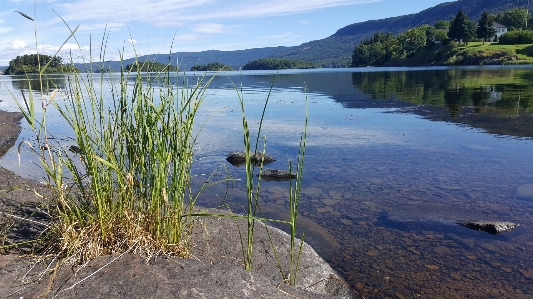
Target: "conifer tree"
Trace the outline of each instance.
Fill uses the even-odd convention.
[[[469,20],[467,15],[460,9],[457,14],[452,21],[448,32],[448,36],[450,39],[459,41],[462,40],[466,43],[475,36],[476,32],[476,24]]]
[[[493,22],[486,11],[485,10],[482,14],[481,18],[478,22],[477,29],[476,33],[478,38],[483,38],[484,42],[483,43],[489,38],[493,37],[496,33],[496,32],[493,26]]]
[[[468,19],[467,15],[461,10],[458,11],[458,12],[451,22],[449,27],[448,36],[450,39],[459,41],[461,39],[460,35],[462,30],[461,27],[465,24]]]

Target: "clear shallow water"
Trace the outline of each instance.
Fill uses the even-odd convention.
[[[299,138],[304,124],[306,95],[309,103],[309,123],[302,195],[300,230],[323,257],[344,275],[348,282],[367,298],[405,297],[448,298],[516,298],[521,294],[533,294],[533,194],[527,192],[533,183],[533,142],[529,131],[533,92],[529,83],[533,68],[502,68],[420,69],[368,69],[300,71],[285,71],[278,74],[267,110],[262,134],[267,137],[267,152],[278,160],[267,168],[288,169],[288,159],[296,160]],[[201,132],[196,149],[196,174],[210,174],[221,164],[213,180],[228,176],[244,178],[244,169],[235,168],[224,160],[227,153],[242,149],[241,113],[236,93],[227,77],[221,75],[213,81],[203,106],[197,128],[209,117]],[[242,83],[247,115],[252,130],[256,130],[265,100],[275,76],[273,72],[227,73],[234,82]],[[288,182],[261,182],[262,211],[268,216],[288,217]],[[226,192],[226,185],[215,186],[201,196],[200,205],[219,205],[223,197],[239,213],[245,197],[243,183],[237,182]],[[453,223],[461,219],[514,221],[522,225],[510,233],[495,236],[461,227]],[[0,109],[15,110],[7,90],[13,90],[16,96],[27,88],[13,77],[0,76]],[[0,165],[28,176],[36,174],[16,165],[16,151],[13,149],[0,160]],[[66,134],[60,121],[53,124],[60,135]],[[26,129],[18,140],[31,136]],[[207,176],[197,176],[197,183],[205,181]]]

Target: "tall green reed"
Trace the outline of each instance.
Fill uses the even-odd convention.
[[[261,180],[262,173],[266,148],[266,136],[263,136],[263,149],[260,156],[261,160],[257,160],[263,122],[265,117],[265,113],[272,93],[275,82],[274,80],[271,85],[265,102],[257,130],[257,134],[255,140],[254,148],[252,151],[252,142],[250,138],[250,131],[245,111],[245,106],[244,95],[242,91],[242,85],[240,89],[233,81],[232,83],[238,97],[242,115],[243,137],[245,160],[245,179],[247,199],[246,215],[208,214],[194,214],[200,216],[210,216],[227,217],[239,219],[245,219],[247,224],[246,238],[241,237],[241,242],[244,267],[248,270],[252,270],[254,230],[256,221],[276,222],[282,224],[288,224],[290,227],[290,239],[289,268],[285,273],[272,239],[270,241],[282,279],[292,285],[296,285],[296,279],[299,266],[300,257],[303,246],[305,234],[302,237],[297,254],[295,242],[297,231],[296,231],[298,211],[300,200],[301,185],[303,180],[303,171],[306,142],[308,118],[308,100],[306,97],[306,112],[304,130],[301,136],[296,168],[296,177],[291,178],[290,182],[289,211],[289,221],[263,217],[261,212],[259,203]],[[254,176],[255,168],[258,163],[259,169],[256,180]],[[289,160],[289,170],[292,175],[292,162]],[[270,239],[270,234],[267,226],[266,228]],[[262,216],[257,216],[259,211]]]
[[[288,271],[285,273],[278,257],[277,251],[272,240],[270,242],[274,251],[278,267],[284,281],[288,281],[289,284],[296,285],[296,279],[298,271],[301,252],[303,248],[305,234],[302,237],[297,255],[296,251],[295,241],[297,233],[296,229],[299,204],[300,202],[301,186],[303,179],[303,171],[306,142],[308,118],[308,102],[306,97],[306,113],[304,130],[301,136],[296,168],[296,177],[290,179],[289,206],[289,221],[282,221],[275,219],[261,217],[257,217],[257,212],[260,211],[259,201],[262,171],[263,167],[266,148],[266,136],[263,136],[264,140],[263,147],[257,180],[254,180],[254,170],[257,163],[259,144],[263,122],[268,104],[275,83],[274,79],[270,88],[264,105],[257,132],[254,150],[251,150],[250,132],[245,111],[244,96],[241,89],[237,91],[238,96],[241,108],[243,129],[246,176],[247,210],[246,218],[247,222],[247,233],[246,246],[243,245],[243,255],[245,268],[249,270],[252,268],[253,254],[253,238],[255,225],[255,221],[259,220],[276,222],[288,224],[290,227],[290,247]],[[292,161],[289,160],[289,171],[292,176]]]
[[[90,73],[85,76],[77,73],[66,74],[68,98],[61,102],[56,98],[57,90],[47,97],[42,94],[41,120],[36,120],[36,99],[31,89],[19,107],[36,135],[36,146],[27,141],[23,143],[37,153],[55,197],[54,206],[56,219],[51,224],[50,245],[63,254],[78,261],[84,261],[102,254],[120,252],[135,244],[135,251],[150,254],[160,251],[186,257],[188,243],[187,234],[190,224],[189,212],[193,207],[197,196],[191,189],[191,167],[193,160],[193,147],[196,137],[193,130],[196,114],[204,98],[210,80],[200,80],[190,88],[185,78],[181,85],[172,83],[170,72],[142,75],[142,65],[136,73],[131,73],[122,68],[119,75],[102,73],[97,78]],[[77,155],[68,154],[67,146],[52,139],[47,129],[47,110],[50,105],[57,109],[74,133]],[[92,69],[92,51],[88,69]],[[103,91],[107,82],[111,91]],[[69,39],[75,34],[76,29],[72,30]]]

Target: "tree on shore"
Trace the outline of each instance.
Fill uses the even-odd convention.
[[[128,71],[135,72],[139,71],[144,72],[164,72],[169,71],[174,72],[178,70],[179,69],[175,66],[169,64],[165,64],[157,62],[146,60],[148,61],[136,61],[135,63],[126,65],[126,70]]]
[[[446,20],[440,20],[436,22],[434,26],[435,29],[449,29],[450,25],[450,21]]]
[[[262,59],[255,60],[247,63],[243,66],[242,70],[268,70],[291,69],[302,69],[319,68],[320,66],[314,63],[306,61],[300,60],[295,60],[275,58],[264,58]]]
[[[427,34],[432,32],[430,31],[426,32],[426,27],[421,26],[416,28],[410,29],[403,33],[398,36],[399,43],[406,55],[409,55],[421,49],[426,46],[427,42]]]
[[[526,25],[528,20],[528,13],[526,9],[516,8],[503,12],[499,12],[495,17],[494,21],[499,23],[508,27],[510,31],[522,29],[526,29]]]
[[[489,38],[495,36],[496,32],[494,28],[493,27],[493,22],[488,14],[485,10],[482,14],[481,18],[478,22],[477,29],[476,33],[478,38],[483,38],[483,44]]]
[[[464,24],[462,26],[462,34],[461,38],[465,44],[469,44],[467,43],[476,37],[476,33],[477,27],[475,22],[469,20]]]
[[[57,56],[53,57],[48,55],[26,54],[27,55],[18,56],[14,59],[9,62],[9,67],[5,70],[4,74],[9,75],[17,75],[35,73],[39,73],[40,67],[41,69],[48,64],[47,68],[44,71],[44,73],[61,73],[65,72],[80,71],[73,66],[69,65],[62,65],[62,58]]]
[[[192,67],[191,66],[191,71],[231,71],[235,70],[233,68],[226,65],[222,64],[218,62],[211,62],[213,63],[209,63],[206,65],[196,65]]]
[[[391,33],[382,34],[378,32],[368,39],[363,41],[354,49],[352,57],[352,66],[382,65],[394,58],[400,55],[401,47],[397,38]]]
[[[448,32],[448,36],[450,39],[459,41],[463,40],[467,44],[469,40],[470,40],[476,36],[476,27],[475,23],[469,20],[467,15],[460,9],[457,14],[451,22],[450,27]]]

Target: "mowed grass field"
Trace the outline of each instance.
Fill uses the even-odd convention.
[[[486,55],[490,55],[492,52],[497,53],[495,52],[506,51],[515,54],[520,59],[516,61],[509,61],[508,64],[533,64],[533,44],[511,45],[503,45],[496,42],[490,43],[492,42],[469,42],[467,46],[463,44],[459,46],[459,50],[463,50],[467,52],[482,52]]]

